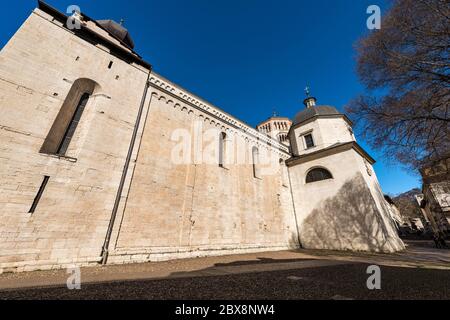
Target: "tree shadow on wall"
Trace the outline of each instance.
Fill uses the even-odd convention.
[[[384,221],[379,212],[375,202],[361,174],[359,173],[345,183],[335,196],[327,199],[317,208],[312,211],[304,221],[302,225],[301,236],[303,248],[338,250],[367,251],[378,252],[391,252],[403,249],[401,241],[396,234],[392,234],[386,226]]]

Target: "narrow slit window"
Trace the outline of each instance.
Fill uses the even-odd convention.
[[[111,69],[113,64],[113,61],[110,61],[108,67],[108,69]]]
[[[34,213],[38,205],[44,191],[48,182],[50,177],[49,176],[45,176],[43,181],[33,202],[31,207],[29,211],[29,213]]]
[[[68,126],[61,142],[58,148],[57,153],[59,155],[65,155],[72,139],[75,133],[75,131],[78,125],[86,105],[89,99],[89,94],[85,92],[82,96],[76,108],[72,118]]]

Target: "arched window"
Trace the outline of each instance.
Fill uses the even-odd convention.
[[[71,141],[74,135],[90,96],[99,88],[97,83],[89,79],[82,78],[75,81],[68,93],[50,130],[40,150],[41,153],[54,154],[65,156],[69,147]]]
[[[224,164],[226,157],[226,139],[227,137],[225,133],[223,132],[221,132],[219,136],[219,167],[220,167],[224,168]]]
[[[257,147],[253,147],[252,150],[252,160],[253,170],[253,174],[255,178],[260,178],[260,174],[258,165],[259,161],[259,150]]]
[[[324,180],[331,179],[333,178],[330,172],[327,170],[323,168],[314,168],[307,173],[306,179],[306,183],[310,183]]]

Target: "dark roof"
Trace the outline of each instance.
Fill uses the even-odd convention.
[[[336,108],[332,106],[323,105],[321,106],[316,106],[308,108],[305,109],[296,114],[293,121],[293,126],[311,119],[317,116],[322,116],[343,115]]]
[[[131,37],[127,29],[125,28],[120,24],[112,20],[98,20],[97,22],[107,31],[114,37],[132,49],[134,48],[134,42]]]

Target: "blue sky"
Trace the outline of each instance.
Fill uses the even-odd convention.
[[[76,4],[89,16],[96,19],[113,19],[119,21],[122,17],[136,44],[136,51],[154,66],[155,71],[253,126],[269,117],[275,108],[281,116],[292,117],[303,108],[304,88],[308,82],[319,104],[335,105],[340,111],[350,99],[364,91],[356,76],[354,42],[366,33],[367,7],[373,4],[379,5],[384,13],[388,6],[385,0],[233,0],[133,0],[126,1],[110,0],[47,0],[49,4],[64,12],[70,4]],[[397,163],[386,163],[382,155],[368,147],[363,141],[358,140],[377,161],[375,168],[384,192],[396,194],[420,186],[420,177],[406,173]],[[8,14],[3,15],[0,24],[1,31],[0,46],[5,44],[37,4],[36,0],[21,0],[8,3]]]

